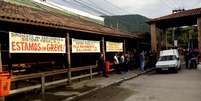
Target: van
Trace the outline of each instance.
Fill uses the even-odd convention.
[[[176,72],[178,72],[178,71],[181,67],[179,55],[179,53],[177,49],[169,49],[171,50],[166,50],[160,51],[160,55],[158,60],[156,64],[156,70],[157,72],[165,70],[172,70]]]

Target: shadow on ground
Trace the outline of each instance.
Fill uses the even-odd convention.
[[[37,90],[24,93],[16,94],[17,95],[12,95],[6,98],[6,101],[61,101],[69,97],[75,96],[79,94],[90,90],[95,88],[97,87],[92,87],[86,86],[75,89],[71,87],[63,86],[61,86],[59,87],[48,90],[47,89],[45,95],[41,95],[39,89],[37,92]]]

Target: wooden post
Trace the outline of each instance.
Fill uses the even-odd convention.
[[[175,37],[175,27],[173,27],[172,30],[172,37],[173,47],[175,47],[174,43]]]
[[[1,42],[0,45],[0,72],[4,71],[3,70],[2,63],[1,50]]]
[[[5,101],[5,97],[0,97],[0,101]]]
[[[9,61],[8,66],[10,74],[12,74],[12,57],[10,52],[9,55]]]
[[[162,38],[163,40],[163,34],[161,29],[159,29],[158,44],[158,51],[162,50],[161,49],[161,47],[163,42]]]
[[[198,32],[198,48],[201,53],[201,17],[198,17],[197,20]]]
[[[126,54],[126,40],[124,38],[123,47],[124,54]]]
[[[3,70],[2,63],[1,50],[1,42],[0,45],[0,72],[4,71]],[[5,101],[5,97],[4,96],[0,96],[0,101]]]
[[[168,47],[167,46],[168,42],[167,37],[167,31],[166,33],[167,29],[166,30],[165,28],[163,33],[165,34],[165,46],[166,50]]]
[[[43,74],[41,77],[41,88],[42,96],[44,96],[45,92],[45,76]]]
[[[71,84],[71,57],[70,48],[71,50],[70,43],[70,37],[68,32],[66,38],[67,52],[66,51],[67,55],[68,71],[68,83]]]
[[[91,69],[93,69],[91,65],[90,68],[90,79],[94,78],[92,76],[93,70]]]
[[[104,61],[106,59],[105,54],[105,41],[103,36],[102,38],[102,52],[104,56]]]
[[[155,23],[151,23],[150,27],[151,33],[151,46],[152,50],[156,52],[157,50],[157,38],[156,25]]]
[[[162,43],[164,43],[161,45],[165,46],[166,50],[167,48],[167,38],[166,29],[164,29],[166,28],[162,29],[161,38]],[[163,46],[163,48],[164,48],[164,47]]]

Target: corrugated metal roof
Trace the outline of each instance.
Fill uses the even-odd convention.
[[[56,28],[71,30],[78,31],[94,33],[98,34],[114,36],[127,37],[134,38],[138,36],[127,33],[121,32],[111,28],[109,28],[105,26],[91,22],[79,19],[73,18],[66,16],[43,10],[40,10],[23,6],[17,5],[2,1],[0,1],[0,21],[7,21],[11,22],[28,24],[35,25],[46,26]]]

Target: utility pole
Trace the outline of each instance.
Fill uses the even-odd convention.
[[[119,30],[119,21],[117,21],[117,30]]]

